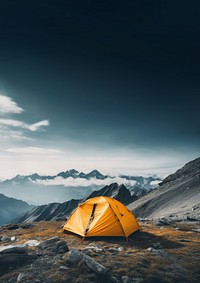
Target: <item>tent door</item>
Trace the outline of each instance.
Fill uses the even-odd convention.
[[[84,232],[84,235],[86,235],[90,227],[90,225],[92,222],[94,218],[94,215],[97,204],[94,204],[93,207],[91,215],[88,223],[86,228]]]

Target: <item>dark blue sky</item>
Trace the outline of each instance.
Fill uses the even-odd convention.
[[[19,120],[31,125],[40,121],[49,121],[44,130],[20,134],[28,139],[19,142],[14,139],[7,149],[5,143],[1,146],[5,151],[22,148],[56,148],[62,151],[69,147],[70,155],[72,151],[80,152],[85,151],[85,155],[102,155],[112,151],[116,158],[119,153],[123,157],[123,152],[136,153],[144,160],[147,154],[163,156],[163,161],[169,151],[174,158],[174,151],[185,161],[199,154],[200,122],[200,58],[199,54],[200,46],[200,1],[70,1],[62,0],[28,1],[0,0],[0,89],[1,95],[9,97],[20,107],[25,110],[19,116],[11,112],[6,118],[3,113],[2,130],[5,138],[6,132],[12,135],[13,125],[6,125],[5,119]],[[14,131],[20,131],[20,125],[14,127]],[[128,166],[131,170],[131,161]]]

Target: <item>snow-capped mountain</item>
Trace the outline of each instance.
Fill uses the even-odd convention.
[[[112,183],[124,184],[130,190],[131,194],[140,195],[141,191],[148,191],[157,186],[161,179],[154,177],[132,176],[125,175],[115,176],[104,175],[97,170],[93,170],[87,173],[78,171],[73,169],[57,173],[56,175],[40,175],[36,173],[29,175],[17,175],[13,178],[0,182],[0,192],[10,197],[19,198],[32,204],[44,204],[52,202],[61,202],[73,199],[83,198],[90,193]]]
[[[59,177],[65,179],[71,178],[74,179],[81,179],[92,180],[90,179],[102,180],[119,178],[123,180],[124,180],[125,183],[129,183],[126,181],[134,181],[136,186],[142,187],[146,189],[150,189],[155,186],[152,182],[156,184],[157,187],[157,183],[161,182],[161,179],[157,177],[149,176],[151,177],[135,176],[124,175],[114,176],[104,175],[97,170],[96,169],[88,173],[80,172],[74,169],[69,169],[71,170],[64,171],[52,176],[48,175],[40,175],[36,173],[29,175],[22,175],[18,174],[13,178],[0,182],[0,184],[11,184],[15,185],[24,183],[29,182],[33,182],[50,180],[54,180]]]

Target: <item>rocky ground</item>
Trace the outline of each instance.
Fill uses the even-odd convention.
[[[31,224],[16,224],[4,226],[0,228],[0,282],[3,283],[37,283],[57,283],[72,282],[76,283],[105,282],[128,283],[135,282],[139,283],[148,282],[152,283],[165,282],[189,282],[195,283],[200,282],[200,271],[199,267],[200,257],[200,222],[171,222],[163,218],[153,222],[146,219],[140,219],[141,231],[134,234],[128,243],[123,238],[96,238],[84,240],[74,235],[63,233],[62,228],[63,222],[39,222]]]

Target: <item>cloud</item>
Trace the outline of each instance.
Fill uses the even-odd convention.
[[[0,114],[15,113],[17,113],[18,114],[23,112],[24,110],[20,107],[17,105],[17,103],[12,100],[12,98],[2,95],[0,95]]]
[[[16,148],[10,148],[6,150],[7,152],[16,153],[33,154],[44,154],[48,153],[49,154],[59,153],[62,151],[55,149],[49,149],[37,147],[20,147]]]
[[[2,126],[0,125],[1,141],[4,140],[11,140],[13,139],[17,141],[22,140],[32,140],[34,139],[24,136],[24,133],[21,131],[17,131],[6,128],[8,127]]]
[[[100,180],[95,178],[92,178],[89,180],[81,178],[73,179],[75,178],[70,177],[66,179],[65,179],[61,177],[56,177],[55,179],[51,180],[37,180],[36,183],[45,185],[49,186],[58,185],[62,185],[66,187],[79,187],[98,186],[104,186],[109,185],[115,182],[116,182],[119,184],[123,184],[127,186],[134,186],[136,183],[136,181],[132,180],[127,180],[119,177],[115,177],[113,178],[109,177],[104,180]]]
[[[41,127],[45,126],[49,126],[50,124],[48,120],[44,120],[34,124],[28,124],[24,122],[12,119],[2,119],[4,118],[0,119],[0,125],[10,126],[13,127],[17,127],[30,130],[31,131],[36,131],[40,130]]]
[[[151,181],[150,185],[153,187],[157,187],[161,181],[162,180],[153,180],[155,181]]]
[[[42,121],[41,121],[37,123],[33,124],[29,126],[29,130],[33,131],[37,131],[40,127],[45,126],[49,126],[49,121],[48,120],[44,120]]]

